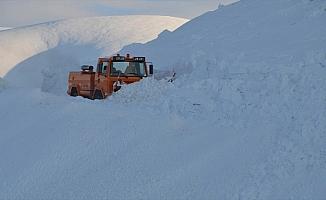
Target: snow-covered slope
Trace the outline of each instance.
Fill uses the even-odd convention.
[[[326,34],[326,2],[322,0],[278,0],[272,1],[244,0],[229,6],[223,7],[216,11],[208,13],[193,20],[172,33],[166,32],[157,39],[144,45],[132,45],[121,52],[131,51],[140,54],[144,54],[152,60],[158,69],[174,71],[179,75],[178,83],[180,94],[174,96],[171,104],[174,109],[189,106],[189,113],[185,112],[182,116],[191,115],[191,103],[200,104],[201,111],[215,120],[209,127],[218,126],[210,135],[225,133],[224,125],[229,126],[227,130],[235,130],[244,143],[227,144],[222,155],[212,147],[211,159],[223,163],[219,158],[224,156],[226,161],[233,158],[234,162],[229,170],[234,173],[224,181],[224,170],[211,170],[210,177],[206,180],[202,177],[207,194],[200,193],[205,197],[223,199],[232,193],[234,199],[323,199],[326,195],[324,190],[326,177],[326,139],[325,135],[326,125]],[[233,149],[244,151],[245,161],[232,154]],[[208,120],[201,116],[198,123]],[[163,103],[153,98],[157,106]],[[218,164],[214,167],[219,169],[225,164]],[[220,189],[212,187],[224,183]],[[200,134],[211,128],[205,128]],[[229,139],[235,140],[230,134]]]
[[[0,27],[0,31],[8,30],[12,28],[9,27]]]
[[[167,31],[160,38],[145,45],[135,45],[125,50],[147,55],[155,63],[157,68],[162,69],[170,69],[181,70],[182,66],[190,63],[194,63],[205,66],[212,64],[211,68],[215,68],[216,63],[222,60],[228,60],[232,61],[236,60],[240,63],[244,62],[267,63],[290,63],[301,59],[308,53],[321,52],[325,50],[326,37],[325,14],[326,1],[320,0],[297,0],[273,1],[245,0],[231,6],[221,7],[218,11],[210,12],[193,20],[172,34]],[[237,66],[237,70],[242,70],[246,68],[242,68]],[[196,66],[201,70],[203,68]]]
[[[0,199],[321,199],[325,198],[326,160],[326,111],[326,64],[325,33],[326,6],[324,0],[276,0],[272,1],[244,0],[232,5],[223,7],[191,21],[172,33],[165,32],[156,40],[144,45],[131,46],[123,50],[148,55],[159,70],[175,69],[179,77],[171,84],[164,80],[147,79],[124,88],[105,101],[91,101],[81,98],[73,98],[46,93],[38,89],[26,89],[10,87],[0,93]]]
[[[172,31],[188,20],[178,18],[161,16],[116,16],[114,17],[98,17],[66,20],[24,27],[6,31],[0,33],[0,76],[6,76],[6,79],[16,85],[27,87],[41,87],[46,91],[62,93],[61,89],[65,84],[68,71],[74,70],[78,70],[79,66],[86,63],[95,65],[98,56],[108,56],[116,52],[126,45],[137,42],[143,43],[156,38],[160,32],[166,29]],[[25,76],[20,76],[20,74],[25,74]]]

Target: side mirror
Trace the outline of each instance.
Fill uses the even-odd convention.
[[[149,74],[152,75],[153,75],[154,71],[152,63],[150,66],[149,64]]]

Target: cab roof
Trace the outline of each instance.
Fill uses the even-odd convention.
[[[99,61],[104,61],[121,62],[126,62],[124,61],[129,62],[145,62],[146,60],[146,58],[144,57],[131,57],[128,53],[126,56],[122,56],[118,54],[110,57],[105,57],[99,58]]]

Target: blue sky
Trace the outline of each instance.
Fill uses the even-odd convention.
[[[9,27],[15,27],[39,23],[61,19],[69,18],[95,16],[118,15],[144,14],[155,15],[164,15],[187,18],[190,19],[200,15],[208,11],[216,9],[220,3],[227,4],[237,0],[0,0],[0,26]]]

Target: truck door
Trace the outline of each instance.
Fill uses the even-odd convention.
[[[108,93],[109,88],[108,81],[108,76],[109,62],[107,61],[100,61],[98,64],[97,69],[98,73],[97,74],[97,78],[96,76],[95,81],[96,85],[95,83],[97,89],[101,89],[104,95],[107,96],[109,92]]]

